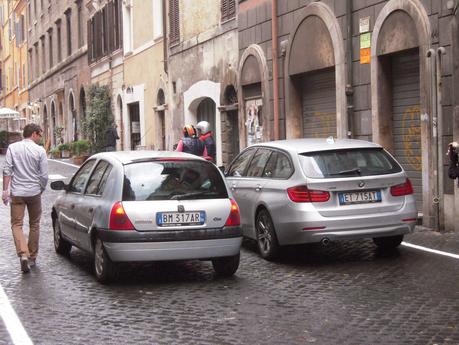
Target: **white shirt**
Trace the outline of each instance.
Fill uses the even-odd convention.
[[[21,141],[9,145],[6,155],[5,164],[3,170],[3,176],[11,176],[10,192],[12,196],[24,197],[37,195],[41,193],[45,190],[48,180],[48,166],[46,153],[43,147],[36,144],[32,139],[26,138]]]

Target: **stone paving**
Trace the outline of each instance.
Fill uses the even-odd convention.
[[[21,274],[9,227],[8,209],[0,206],[0,283],[34,344],[310,344],[459,344],[459,260],[424,252],[403,246],[391,253],[380,253],[370,240],[334,243],[325,248],[315,245],[285,248],[281,260],[268,262],[260,258],[251,242],[245,241],[241,255],[241,267],[233,278],[221,279],[215,277],[210,263],[197,261],[130,265],[123,265],[120,281],[108,286],[98,284],[91,273],[91,257],[73,248],[69,259],[56,255],[53,249],[50,210],[57,193],[48,189],[44,196],[44,209],[38,266],[28,275]],[[459,254],[458,236],[418,231],[406,237],[405,241]],[[50,161],[52,173],[70,176],[74,168]],[[0,320],[0,344],[13,344],[4,326]]]

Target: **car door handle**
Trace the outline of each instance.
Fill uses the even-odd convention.
[[[95,210],[93,208],[89,208],[88,211],[90,213],[91,213]]]
[[[254,189],[258,192],[262,190],[262,186],[260,185],[256,185],[258,186]]]
[[[236,188],[236,184],[232,184],[231,189],[231,190],[235,190]]]

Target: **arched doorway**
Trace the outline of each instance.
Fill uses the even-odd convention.
[[[51,143],[49,142],[51,137],[50,136],[50,132],[48,114],[47,105],[45,104],[43,108],[43,134],[44,138],[45,148],[49,148],[49,147]]]
[[[286,107],[286,138],[311,137],[326,137],[330,136],[343,138],[347,136],[348,130],[345,91],[344,47],[340,26],[332,10],[325,3],[314,2],[305,7],[299,15],[287,52],[285,71],[287,76],[285,97]],[[305,47],[315,47],[309,50]]]
[[[158,117],[158,123],[160,142],[160,149],[165,151],[166,147],[166,140],[165,119],[165,97],[163,89],[159,89],[157,97],[157,105],[156,110]]]
[[[238,104],[237,94],[236,90],[233,85],[230,85],[225,88],[224,95],[224,101],[223,108],[226,116],[222,116],[224,124],[222,132],[222,141],[226,142],[228,143],[227,148],[222,150],[224,164],[230,163],[235,156],[240,152],[239,143],[239,127]]]
[[[423,216],[423,225],[428,226],[435,226],[439,216],[437,203],[433,202],[433,195],[438,195],[439,191],[435,191],[436,177],[429,173],[434,165],[431,155],[431,147],[435,145],[431,136],[432,131],[430,121],[423,121],[421,114],[431,114],[430,93],[430,76],[428,72],[427,59],[425,55],[430,46],[430,22],[422,4],[416,0],[408,1],[392,1],[387,3],[378,16],[374,27],[371,50],[371,79],[372,87],[373,135],[374,141],[380,143],[394,155],[404,168],[413,185],[417,209]]]
[[[55,103],[53,100],[51,103],[51,131],[52,145],[55,146],[57,145],[56,130],[57,123],[55,122],[57,121],[56,116],[56,110]]]
[[[257,142],[269,141],[271,138],[270,124],[271,116],[269,79],[269,74],[267,62],[263,49],[259,46],[254,44],[248,47],[241,56],[238,72],[238,83],[241,91],[237,94],[238,100],[238,110],[241,115],[238,119],[239,123],[239,148],[243,148]]]
[[[214,101],[210,98],[203,98],[205,99],[201,100],[197,108],[197,122],[204,121],[205,121],[209,122],[210,126],[210,130],[215,134],[215,130],[216,118],[215,120],[216,105]]]
[[[86,115],[86,97],[84,88],[83,87],[80,89],[79,100],[79,115],[80,125],[82,129],[81,136],[84,137],[86,136],[84,130],[84,126]]]
[[[79,140],[78,139],[78,122],[77,115],[74,98],[73,92],[72,91],[69,95],[69,110],[68,108],[72,131],[70,134],[73,141]]]

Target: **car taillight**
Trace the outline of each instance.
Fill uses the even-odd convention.
[[[225,226],[239,226],[240,224],[240,215],[239,208],[236,202],[232,199],[230,199],[231,204],[230,213],[226,221]]]
[[[109,224],[109,229],[112,230],[133,230],[135,229],[129,218],[126,213],[121,202],[119,201],[114,204],[111,210]]]
[[[292,187],[287,189],[287,192],[290,199],[295,202],[325,202],[330,199],[330,195],[328,191],[314,190],[310,190],[304,184],[300,186]]]
[[[391,187],[390,190],[392,196],[402,196],[406,195],[413,194],[413,188],[411,183],[409,179],[407,178],[405,182],[406,183],[404,183],[397,185]]]

